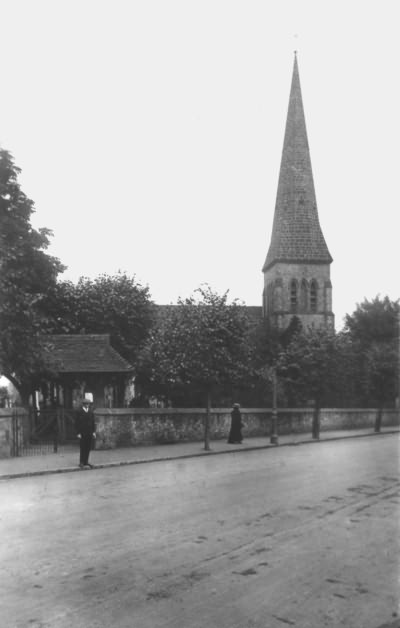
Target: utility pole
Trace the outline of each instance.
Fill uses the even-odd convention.
[[[278,420],[277,399],[277,369],[275,365],[272,369],[272,390],[273,394],[272,411],[272,423],[271,428],[270,443],[273,444],[278,445],[278,441],[277,424]]]

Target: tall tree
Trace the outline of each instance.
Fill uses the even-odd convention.
[[[377,406],[377,414],[375,427],[376,431],[380,431],[383,407],[387,403],[392,404],[397,394],[398,370],[398,323],[399,301],[391,301],[386,295],[383,299],[378,296],[370,301],[366,300],[358,305],[352,315],[346,315],[344,332],[351,340],[356,363],[355,384],[358,397],[368,405],[373,404]]]
[[[44,367],[43,349],[38,341],[40,335],[47,326],[49,315],[45,307],[46,293],[56,282],[58,274],[65,268],[58,259],[46,253],[52,233],[49,229],[43,228],[37,230],[32,227],[31,218],[34,211],[34,203],[23,192],[18,181],[19,169],[8,151],[0,148],[0,370],[16,387],[25,403],[37,376]]]
[[[219,295],[211,290],[207,285],[196,290],[201,298],[191,297],[185,300],[178,300],[177,305],[166,310],[164,318],[151,334],[146,350],[148,369],[155,384],[163,384],[171,390],[175,387],[184,386],[194,386],[200,389],[203,393],[207,409],[204,434],[205,450],[209,449],[209,433],[210,411],[213,394],[218,387],[241,381],[247,372],[249,354],[246,339],[249,322],[243,307],[236,301],[228,305],[227,294]]]
[[[260,405],[267,405],[274,401],[273,395],[277,388],[276,383],[276,371],[279,365],[281,355],[284,355],[285,350],[295,336],[302,332],[302,323],[298,317],[293,316],[288,327],[282,331],[272,324],[268,318],[262,318],[256,326],[252,327],[249,336],[249,345],[251,353],[251,369],[249,369],[249,383],[255,394],[254,402],[258,398]],[[285,378],[289,404],[293,398],[291,387],[288,384],[288,377]],[[287,369],[285,374],[288,375]]]
[[[388,296],[381,298],[378,296],[371,300],[365,299],[362,303],[357,305],[356,309],[351,315],[347,314],[345,318],[345,324],[344,329],[351,337],[354,341],[358,341],[369,345],[372,343],[387,341],[391,342],[396,338],[397,314],[399,307],[399,301],[391,301]]]
[[[248,387],[252,398],[252,402],[260,406],[266,406],[270,404],[272,400],[273,388],[273,383],[271,375],[276,364],[282,347],[281,342],[281,334],[277,328],[271,324],[268,318],[261,318],[257,323],[250,328],[248,340],[250,355],[250,367],[248,371]]]
[[[337,369],[338,352],[337,347],[337,336],[333,331],[317,328],[309,328],[295,334],[283,353],[281,354],[279,364],[279,373],[288,387],[295,387],[299,401],[305,401],[312,400],[314,404],[314,413],[312,429],[313,438],[319,438],[320,426],[320,411],[323,403],[327,401],[335,386],[335,376]]]

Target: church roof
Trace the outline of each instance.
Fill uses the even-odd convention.
[[[49,351],[49,361],[59,373],[103,373],[132,372],[132,366],[110,345],[110,338],[108,334],[61,334],[57,335],[46,335],[43,339]]]
[[[326,244],[319,222],[312,170],[301,91],[297,59],[295,55],[289,103],[274,216],[270,245],[263,269],[263,273],[276,262],[301,263],[331,263],[332,259]]]

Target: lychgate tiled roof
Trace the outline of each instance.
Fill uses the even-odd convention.
[[[49,335],[44,337],[44,343],[47,348],[49,357],[49,361],[56,370],[61,373],[88,373],[92,372],[105,373],[129,372],[133,370],[131,366],[110,344],[110,338],[108,334],[62,334],[58,335]]]
[[[319,222],[308,141],[303,106],[297,59],[295,55],[288,111],[280,171],[274,217],[271,240],[263,271],[276,262],[311,263],[331,263],[332,259],[326,244]]]

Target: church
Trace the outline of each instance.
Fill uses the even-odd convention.
[[[293,316],[299,317],[304,329],[311,326],[334,329],[334,315],[332,311],[332,285],[330,279],[330,265],[333,261],[324,238],[319,221],[302,97],[297,57],[295,52],[294,64],[286,125],[270,244],[262,270],[264,277],[264,283],[262,307],[263,315],[273,326],[283,330],[288,326]]]
[[[251,320],[257,322],[263,317],[274,327],[282,331],[286,329],[295,315],[305,328],[312,326],[327,329],[334,329],[334,315],[332,311],[332,287],[330,279],[330,266],[332,260],[319,223],[317,206],[300,84],[297,56],[295,55],[289,102],[270,245],[263,266],[264,283],[262,306],[244,306]],[[49,393],[49,398],[68,407],[76,405],[77,399],[83,396],[83,392],[88,385],[97,407],[115,407],[126,405],[127,398],[135,394],[127,382],[131,382],[134,370],[111,346],[109,336],[96,334],[78,335],[51,335],[53,347],[52,355],[57,356],[59,365],[58,381]],[[162,317],[171,305],[156,305],[156,317]],[[65,388],[61,400],[60,381]]]

